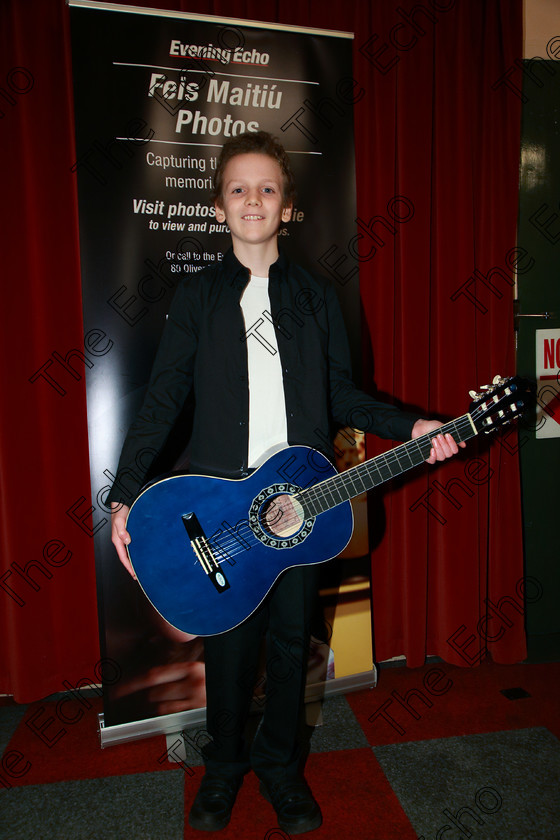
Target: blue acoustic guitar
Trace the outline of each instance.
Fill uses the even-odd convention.
[[[312,447],[292,446],[278,451],[246,479],[232,480],[194,475],[173,475],[150,484],[132,504],[126,525],[132,540],[128,548],[131,562],[143,590],[154,607],[171,625],[200,637],[222,633],[238,625],[259,606],[281,573],[290,567],[324,562],[337,556],[349,542],[353,528],[353,514],[349,500],[424,462],[430,452],[432,435],[424,435],[338,474],[328,459]],[[465,441],[482,431],[488,432],[517,417],[525,407],[529,384],[515,377],[504,380],[496,377],[492,386],[486,386],[471,405],[469,413],[443,426],[438,432],[451,434],[457,442]]]

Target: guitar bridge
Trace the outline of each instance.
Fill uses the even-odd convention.
[[[211,581],[218,593],[222,593],[231,587],[215,556],[212,547],[205,534],[194,512],[182,515],[182,520],[188,535],[193,550],[197,559],[204,571]]]

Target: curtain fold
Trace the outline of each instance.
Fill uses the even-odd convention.
[[[354,32],[355,122],[358,199],[359,256],[344,243],[348,266],[359,263],[365,332],[364,385],[368,388],[374,375],[379,391],[431,416],[456,417],[468,409],[467,390],[489,381],[494,373],[512,373],[515,367],[508,255],[515,244],[520,107],[518,98],[497,81],[521,54],[521,0],[402,2],[335,4],[236,0],[194,0],[188,4],[147,0],[140,5]],[[84,679],[98,681],[99,657],[92,529],[110,527],[98,500],[90,501],[84,371],[96,360],[84,345],[82,330],[68,9],[63,0],[6,0],[0,10],[0,39],[5,77],[0,97],[3,162],[3,316],[1,370],[4,407],[1,417],[0,690],[26,703]],[[385,524],[372,557],[376,657],[381,660],[405,653],[410,666],[420,665],[429,653],[460,665],[476,664],[486,647],[497,662],[516,662],[525,656],[522,616],[516,608],[523,571],[518,467],[514,435],[501,442],[475,441],[462,456],[436,469],[421,470],[383,495]],[[488,616],[488,599],[508,620]],[[370,440],[369,455],[382,451],[387,444]]]
[[[20,703],[33,700],[61,689],[65,680],[73,685],[79,680],[99,681],[93,670],[99,659],[94,562],[89,518],[78,522],[91,506],[90,495],[84,377],[86,355],[82,325],[76,190],[71,168],[75,159],[69,48],[68,11],[62,2],[21,4],[4,2],[0,11],[0,37],[3,73],[0,131],[2,138],[2,329],[0,333],[1,390],[4,398],[0,422],[1,527],[0,610],[0,692],[13,694]]]
[[[378,155],[395,176],[395,187],[414,204],[414,217],[402,225],[361,274],[364,309],[371,330],[377,387],[432,416],[450,418],[462,415],[469,405],[468,391],[491,381],[495,373],[510,374],[515,371],[511,278],[506,256],[515,248],[520,110],[518,98],[494,84],[521,53],[521,9],[518,4],[496,3],[477,4],[455,3],[447,13],[434,13],[435,22],[417,14],[415,21],[425,32],[391,71],[396,114],[394,135],[387,131],[379,136]],[[477,664],[487,650],[498,663],[516,662],[526,654],[519,582],[523,575],[518,459],[513,436],[506,445],[477,438],[459,458],[409,478],[400,488],[393,488],[386,499],[386,532],[372,559],[376,655],[380,660],[404,654],[410,666],[419,666],[430,653],[458,665]],[[488,274],[496,267],[503,273],[493,278],[501,296],[488,289]],[[506,598],[500,617],[486,601],[497,604]],[[384,445],[372,440],[370,452],[380,451]],[[387,84],[389,75],[375,78],[377,85]],[[379,174],[379,165],[369,174],[373,181]],[[390,175],[381,172],[388,192]],[[393,361],[385,358],[390,347]]]

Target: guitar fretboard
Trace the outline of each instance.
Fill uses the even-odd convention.
[[[296,498],[302,506],[305,519],[316,516],[373,488],[380,485],[414,467],[418,466],[428,458],[432,447],[431,441],[435,434],[451,434],[456,442],[462,442],[478,434],[470,415],[466,414],[431,433],[407,442],[391,450],[311,487],[303,490],[296,494]]]

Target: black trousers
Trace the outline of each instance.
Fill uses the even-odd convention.
[[[276,779],[292,778],[298,774],[301,748],[305,685],[309,652],[310,630],[317,589],[317,566],[291,568],[282,575],[261,606],[243,623],[227,633],[205,639],[205,656],[207,703],[207,730],[212,739],[204,749],[207,770],[231,776],[240,776],[252,767],[259,777],[270,782]],[[245,742],[244,735],[254,690],[263,634],[266,638],[266,699],[264,715],[250,750]]]

